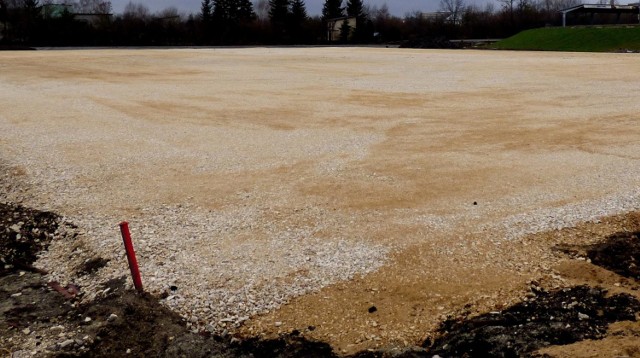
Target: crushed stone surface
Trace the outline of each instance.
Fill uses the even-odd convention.
[[[334,285],[362,280],[395,303],[396,317],[415,310],[424,315],[444,315],[475,294],[479,308],[515,300],[525,280],[542,272],[548,273],[555,258],[543,241],[518,241],[526,236],[640,208],[640,128],[637,124],[640,107],[640,61],[626,54],[596,54],[424,51],[393,49],[308,48],[302,49],[248,49],[114,50],[0,52],[0,159],[10,174],[3,180],[4,200],[58,213],[79,227],[72,239],[54,240],[36,265],[49,271],[51,280],[79,285],[88,301],[101,295],[100,284],[128,274],[117,223],[129,221],[146,289],[185,318],[193,329],[221,333],[238,329],[284,331],[294,329],[288,316],[276,317],[282,307],[304,307],[304,297],[319,295]],[[376,322],[376,334],[346,327],[343,335],[325,331],[337,317],[320,317],[316,334],[347,351],[389,344],[403,345],[401,335],[435,328],[434,321],[415,319],[414,324]],[[91,274],[80,274],[85,262],[100,258],[107,263]],[[410,307],[416,294],[434,305],[425,310]],[[430,282],[429,293],[412,284],[418,276]],[[392,282],[404,282],[406,290],[384,290]],[[335,307],[342,305],[332,293],[326,300]],[[577,77],[575,68],[589,68]],[[357,304],[370,308],[369,298]],[[355,321],[371,328],[373,322]]]

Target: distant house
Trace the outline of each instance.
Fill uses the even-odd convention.
[[[72,16],[74,20],[85,22],[94,25],[99,22],[108,20],[114,15],[109,13],[78,13],[74,12],[73,5],[65,4],[44,4],[42,7],[42,13],[45,18],[55,19],[56,18],[60,18],[66,15]]]
[[[450,12],[444,11],[440,11],[438,12],[424,12],[420,13],[420,18],[424,20],[436,21],[441,20],[445,20],[451,15]]]
[[[73,14],[73,5],[67,4],[45,4],[41,6],[42,11],[42,15],[46,18],[60,18],[68,14]]]
[[[85,22],[94,25],[100,22],[102,22],[110,20],[113,15],[114,14],[104,13],[74,13],[73,16],[74,20]]]
[[[340,17],[327,20],[327,42],[336,42],[341,40],[341,35],[342,29],[345,23],[348,25],[350,30],[348,36],[348,40],[352,37],[355,30],[357,26],[357,21],[356,17]]]
[[[618,5],[613,1],[609,4],[583,4],[564,9],[559,11],[562,15],[562,23],[564,28],[567,24],[567,15],[571,14],[588,16],[588,23],[593,25],[596,21],[596,15],[607,16],[611,16],[615,17],[610,22],[616,23],[633,22],[640,21],[640,8],[639,3],[624,5]],[[627,19],[622,19],[623,14],[627,16]]]

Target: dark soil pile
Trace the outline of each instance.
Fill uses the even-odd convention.
[[[635,232],[631,233],[619,233],[608,238],[605,242],[587,247],[587,255],[591,260],[593,264],[603,267],[620,275],[629,278],[640,280],[640,243],[640,232]]]
[[[462,321],[449,320],[442,324],[440,330],[442,334],[432,345],[430,341],[425,342],[425,346],[431,346],[428,353],[441,356],[494,357],[519,357],[543,347],[551,345],[564,345],[587,339],[598,339],[603,337],[609,324],[614,322],[628,320],[635,321],[637,312],[640,312],[640,302],[630,295],[620,294],[607,298],[605,290],[584,286],[579,286],[550,293],[539,292],[537,296],[528,301],[517,304],[501,312],[494,312]]]
[[[4,276],[10,273],[14,272],[18,269],[30,271],[34,270],[31,265],[36,259],[37,253],[46,250],[58,227],[60,218],[56,214],[29,209],[21,206],[4,203],[0,203],[0,276]]]

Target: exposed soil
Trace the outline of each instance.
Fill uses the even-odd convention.
[[[19,206],[2,203],[0,203],[0,261],[2,264],[0,267],[0,277],[5,276],[19,269],[33,271],[31,264],[36,258],[37,253],[46,250],[58,226],[59,217],[52,213],[33,210]]]
[[[621,294],[606,298],[606,290],[584,286],[579,286],[548,293],[539,291],[538,287],[534,286],[535,297],[498,312],[493,312],[466,320],[450,320],[443,323],[440,329],[444,334],[435,341],[429,352],[440,356],[499,357],[519,357],[543,347],[553,345],[563,345],[587,339],[599,339],[605,336],[609,323],[628,320],[635,321],[637,312],[640,312],[640,303],[633,295]],[[431,345],[431,341],[427,340],[424,345]]]
[[[640,281],[640,267],[638,267],[640,259],[640,232],[636,232],[630,234],[626,233],[612,236],[605,242],[587,247],[587,255],[593,264],[603,267],[622,276],[635,279]]]
[[[81,356],[100,357],[122,356],[201,357],[215,356],[232,357],[338,357],[329,344],[306,339],[303,332],[295,331],[271,340],[256,338],[242,340],[229,336],[223,337],[192,333],[186,327],[185,321],[175,313],[158,303],[158,298],[124,289],[124,278],[108,282],[102,289],[103,295],[95,302],[79,305],[76,298],[83,294],[82,289],[71,285],[63,288],[56,284],[44,282],[42,273],[31,266],[39,251],[44,250],[60,224],[60,216],[5,203],[0,205],[0,246],[4,263],[0,281],[0,351],[25,354],[44,344],[48,355],[63,357]],[[611,323],[622,321],[635,322],[640,311],[640,303],[636,297],[627,293],[608,294],[606,289],[584,285],[548,291],[539,282],[532,282],[527,299],[503,310],[488,313],[469,318],[463,313],[442,323],[434,339],[426,339],[421,346],[400,350],[361,351],[353,357],[376,357],[487,356],[510,357],[533,355],[539,348],[605,338]],[[571,249],[564,246],[565,252],[578,257],[581,248],[593,262],[633,280],[632,291],[637,288],[638,232],[612,234],[603,243]],[[79,274],[89,275],[106,263],[101,258],[95,258],[87,261]],[[367,309],[370,315],[378,309],[373,305]],[[625,335],[618,330],[615,335]],[[315,327],[306,327],[311,332]]]

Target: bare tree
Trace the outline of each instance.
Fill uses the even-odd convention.
[[[111,13],[112,6],[110,1],[92,0],[80,0],[76,3],[73,3],[73,8],[76,13],[85,13],[102,14],[106,14]]]
[[[180,15],[178,9],[175,7],[171,6],[166,8],[162,10],[157,13],[157,17],[163,19],[179,19]]]
[[[459,24],[461,17],[465,7],[465,3],[464,0],[440,0],[440,10],[449,14],[449,18],[448,19],[451,23],[455,24]]]
[[[377,9],[373,15],[377,21],[382,21],[387,20],[391,17],[389,9],[387,3],[385,2]]]
[[[130,1],[125,7],[123,13],[123,18],[134,18],[144,20],[148,19],[150,16],[150,12],[148,7],[143,4],[135,3]]]
[[[542,4],[540,6],[548,12],[554,12],[558,11],[562,9],[573,7],[581,4],[583,2],[580,0],[540,0]]]
[[[503,9],[503,10],[509,14],[510,23],[511,27],[513,27],[515,23],[514,9],[516,4],[516,0],[497,0],[501,3],[502,3]]]
[[[269,17],[269,15],[270,5],[268,0],[259,0],[255,2],[254,3],[254,10],[258,19],[263,22],[264,22],[268,21]]]

